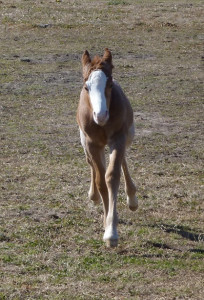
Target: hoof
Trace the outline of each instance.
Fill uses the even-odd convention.
[[[136,211],[138,208],[138,204],[135,206],[129,206],[129,209],[132,211]]]
[[[105,240],[106,246],[109,248],[114,248],[118,246],[118,240],[114,239],[112,240]]]
[[[129,209],[132,211],[136,211],[138,208],[138,206],[136,207],[129,206]]]
[[[127,203],[129,207],[130,210],[132,211],[136,211],[138,208],[138,201],[136,196],[131,197],[133,198],[127,197]]]
[[[118,243],[118,235],[116,227],[113,227],[113,225],[111,225],[107,227],[104,234],[103,239],[106,244],[106,246],[110,248],[117,247]]]

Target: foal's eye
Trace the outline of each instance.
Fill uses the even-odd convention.
[[[85,85],[85,90],[88,91],[88,87],[86,86]]]

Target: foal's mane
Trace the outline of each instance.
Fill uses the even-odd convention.
[[[102,58],[97,55],[98,56],[94,56],[94,57],[91,61],[87,69],[87,71],[84,79],[85,81],[88,80],[89,75],[95,70],[102,70],[108,78],[112,79],[112,70],[114,67],[113,65],[104,60],[104,58]]]

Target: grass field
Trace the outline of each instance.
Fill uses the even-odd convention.
[[[0,86],[1,139],[0,260],[0,299],[116,299],[121,300],[138,299],[150,300],[203,299],[204,289],[204,262],[203,143],[203,78],[204,6],[202,0],[162,0],[115,0],[61,1],[1,0],[0,5]],[[139,209],[135,212],[128,211],[122,178],[118,200],[120,247],[108,250],[103,243],[102,206],[94,207],[87,197],[90,182],[89,171],[80,142],[75,114],[82,84],[81,65],[81,56],[85,48],[93,54],[102,54],[105,47],[110,48],[113,55],[114,77],[120,83],[133,106],[136,130],[134,142],[127,155],[130,170],[138,189]]]

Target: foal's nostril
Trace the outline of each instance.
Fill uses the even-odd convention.
[[[95,120],[95,121],[97,124],[101,123],[101,124],[106,122],[108,118],[109,113],[107,109],[105,112],[101,112],[99,113],[93,112],[93,116]]]

